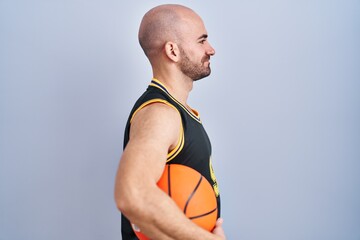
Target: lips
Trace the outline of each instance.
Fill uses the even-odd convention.
[[[206,56],[202,59],[202,63],[209,62],[210,64],[210,57]]]

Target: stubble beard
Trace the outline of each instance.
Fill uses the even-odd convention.
[[[211,71],[211,69],[209,65],[205,67],[205,62],[209,61],[210,57],[206,55],[202,58],[201,63],[196,63],[192,62],[184,50],[180,46],[180,50],[182,58],[180,62],[180,69],[184,75],[188,76],[188,77],[194,81],[196,81],[206,77],[210,75]]]

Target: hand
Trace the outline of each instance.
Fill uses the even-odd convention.
[[[213,229],[212,233],[220,237],[221,239],[226,240],[226,238],[223,228],[222,229],[223,220],[224,219],[221,218],[217,219],[217,220],[214,230]]]

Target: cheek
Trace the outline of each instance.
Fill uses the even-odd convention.
[[[201,59],[206,55],[206,51],[205,50],[202,46],[199,46],[195,49],[193,49],[192,54],[193,58],[196,59]]]
[[[188,45],[188,49],[187,47],[186,52],[188,56],[188,57],[191,61],[195,63],[196,62],[203,62],[204,58],[206,58],[206,51],[204,45],[198,44],[194,45]]]

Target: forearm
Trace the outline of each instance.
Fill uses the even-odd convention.
[[[191,221],[183,214],[174,201],[163,192],[155,187],[150,191],[145,194],[137,196],[136,199],[144,199],[142,200],[134,201],[127,207],[120,209],[129,220],[140,228],[142,233],[155,240],[157,239],[182,240],[215,240],[221,238],[199,227]]]

